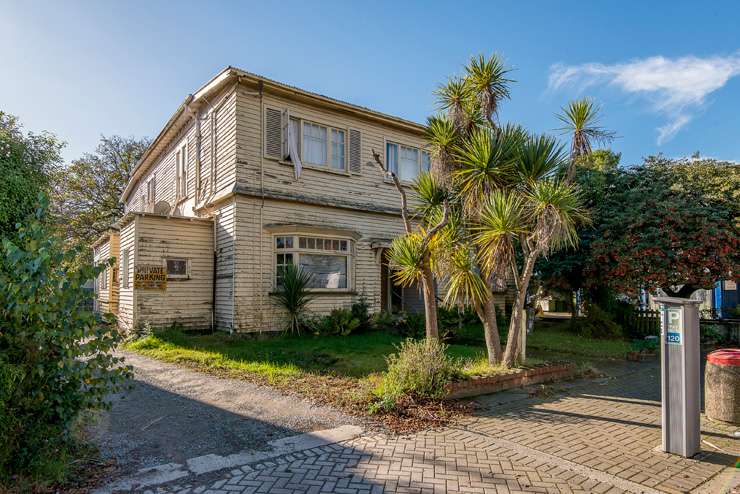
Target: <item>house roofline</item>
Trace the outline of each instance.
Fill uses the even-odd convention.
[[[262,87],[279,95],[319,102],[334,109],[357,115],[361,117],[391,125],[412,132],[423,133],[427,127],[422,124],[309,91],[242,70],[228,65],[194,93],[187,96],[176,110],[136,164],[130,179],[120,198],[120,202],[125,202],[141,178],[166,147],[168,143],[166,136],[178,124],[185,125],[189,119],[189,113],[198,110],[203,103],[207,104],[209,96],[221,90],[230,83],[247,81]]]

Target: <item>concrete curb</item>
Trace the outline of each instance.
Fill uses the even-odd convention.
[[[113,482],[94,491],[93,494],[110,494],[117,492],[156,486],[186,477],[196,476],[231,468],[235,468],[304,450],[311,449],[353,439],[360,435],[364,431],[359,426],[345,425],[336,428],[312,432],[279,439],[269,442],[271,449],[263,451],[238,453],[225,456],[211,454],[187,459],[185,464],[173,463],[165,464],[139,470],[133,475]]]

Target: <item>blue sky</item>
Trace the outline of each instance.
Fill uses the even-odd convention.
[[[559,126],[554,114],[572,97],[591,95],[603,106],[602,125],[620,135],[611,147],[623,153],[623,164],[635,164],[645,155],[661,152],[669,156],[685,156],[698,150],[705,155],[740,161],[740,6],[737,2],[523,2],[395,2],[239,2],[89,1],[41,2],[0,0],[0,44],[3,48],[0,109],[18,115],[29,130],[52,130],[68,143],[64,158],[72,159],[94,148],[101,134],[154,136],[187,94],[193,92],[223,67],[231,65],[297,86],[420,122],[434,111],[433,88],[460,70],[471,54],[499,52],[513,69],[512,100],[504,103],[500,120],[519,122],[535,132],[551,132]]]

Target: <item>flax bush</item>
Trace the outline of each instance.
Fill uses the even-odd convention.
[[[44,223],[45,201],[42,197],[42,205],[24,227],[19,227],[14,241],[3,239],[0,266],[0,483],[16,474],[51,482],[63,480],[64,470],[63,463],[72,442],[71,431],[82,411],[107,407],[105,397],[109,392],[119,390],[129,372],[111,352],[121,338],[112,324],[112,318],[89,312],[83,308],[87,293],[84,287],[87,280],[93,279],[105,268],[86,265],[70,267],[78,252],[63,249],[61,241],[54,237]]]
[[[390,355],[387,359],[388,369],[375,392],[377,400],[371,407],[372,411],[397,409],[405,397],[415,399],[441,398],[444,394],[445,386],[459,374],[459,364],[446,354],[447,346],[436,339],[427,338],[422,340],[407,339],[400,346],[397,354]]]

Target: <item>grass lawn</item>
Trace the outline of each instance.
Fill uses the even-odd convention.
[[[384,371],[386,367],[385,356],[395,352],[395,346],[401,343],[402,337],[388,333],[374,332],[345,336],[299,336],[278,335],[255,338],[232,337],[225,334],[202,335],[188,334],[174,330],[167,330],[127,344],[126,348],[141,354],[166,361],[262,375],[272,382],[300,375],[307,372],[357,378]],[[476,360],[484,356],[484,349],[479,345],[465,345],[451,344],[448,350],[452,356],[467,360]]]
[[[221,333],[209,335],[189,334],[174,330],[167,330],[127,344],[126,348],[144,355],[170,362],[185,364],[209,370],[218,370],[257,375],[272,383],[310,373],[350,378],[363,378],[386,369],[386,356],[393,353],[403,338],[393,334],[378,332],[355,334],[348,336],[303,336],[273,335],[261,337],[236,337]],[[584,338],[562,329],[562,325],[540,324],[528,338],[528,364],[541,363],[547,360],[574,360],[580,362],[596,359],[623,358],[630,347],[628,342],[620,340],[599,340]],[[482,332],[479,326],[471,325],[462,330],[449,345],[449,354],[465,362],[465,373],[482,374],[487,366]]]

